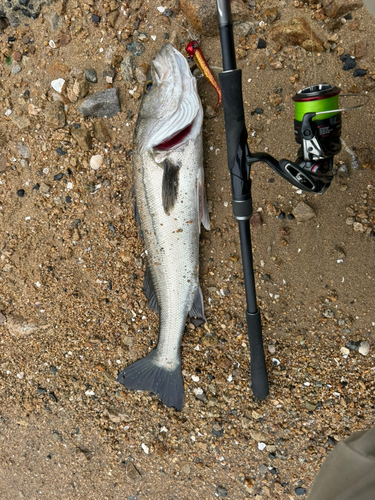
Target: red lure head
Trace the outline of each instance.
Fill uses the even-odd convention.
[[[193,59],[195,54],[195,53],[199,47],[198,42],[194,40],[195,41],[192,41],[187,45],[186,50],[188,54],[189,58]]]

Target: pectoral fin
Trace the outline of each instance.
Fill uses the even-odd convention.
[[[172,163],[167,159],[163,161],[164,171],[162,185],[162,202],[165,213],[169,214],[173,208],[176,202],[178,193],[178,188],[179,166]]]

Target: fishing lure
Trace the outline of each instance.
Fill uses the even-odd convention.
[[[189,56],[189,58],[194,60],[197,65],[199,69],[208,81],[214,88],[216,91],[218,96],[218,100],[214,110],[216,110],[220,104],[222,100],[222,95],[221,90],[213,75],[203,54],[199,46],[198,41],[194,40],[187,45],[186,50]]]

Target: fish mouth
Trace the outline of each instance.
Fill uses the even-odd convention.
[[[145,120],[143,130],[139,141],[141,153],[153,149],[155,153],[168,151],[177,149],[190,140],[195,139],[200,132],[203,119],[203,112],[197,89],[196,79],[192,75],[188,64],[184,56],[169,43],[166,43],[152,61],[151,71],[153,84],[151,89],[147,94],[140,113],[140,117]]]

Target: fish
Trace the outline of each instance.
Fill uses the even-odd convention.
[[[212,73],[210,68],[197,41],[193,40],[187,45],[186,50],[188,54],[190,59],[194,60],[196,64],[201,72],[212,86],[216,90],[218,99],[216,105],[214,109],[216,111],[218,107],[222,101],[222,93],[220,88]]]
[[[152,81],[147,82],[137,119],[133,140],[133,159],[135,202],[135,214],[143,236],[147,257],[143,287],[147,298],[149,308],[159,313],[159,336],[156,348],[145,357],[132,364],[119,373],[117,380],[129,390],[146,390],[157,395],[166,406],[182,411],[184,395],[180,348],[188,314],[202,323],[205,321],[203,297],[199,281],[199,239],[202,225],[209,230],[209,219],[204,182],[202,129],[203,119],[203,108],[198,94],[196,80],[191,74],[187,60],[168,41],[157,54],[151,64]]]

